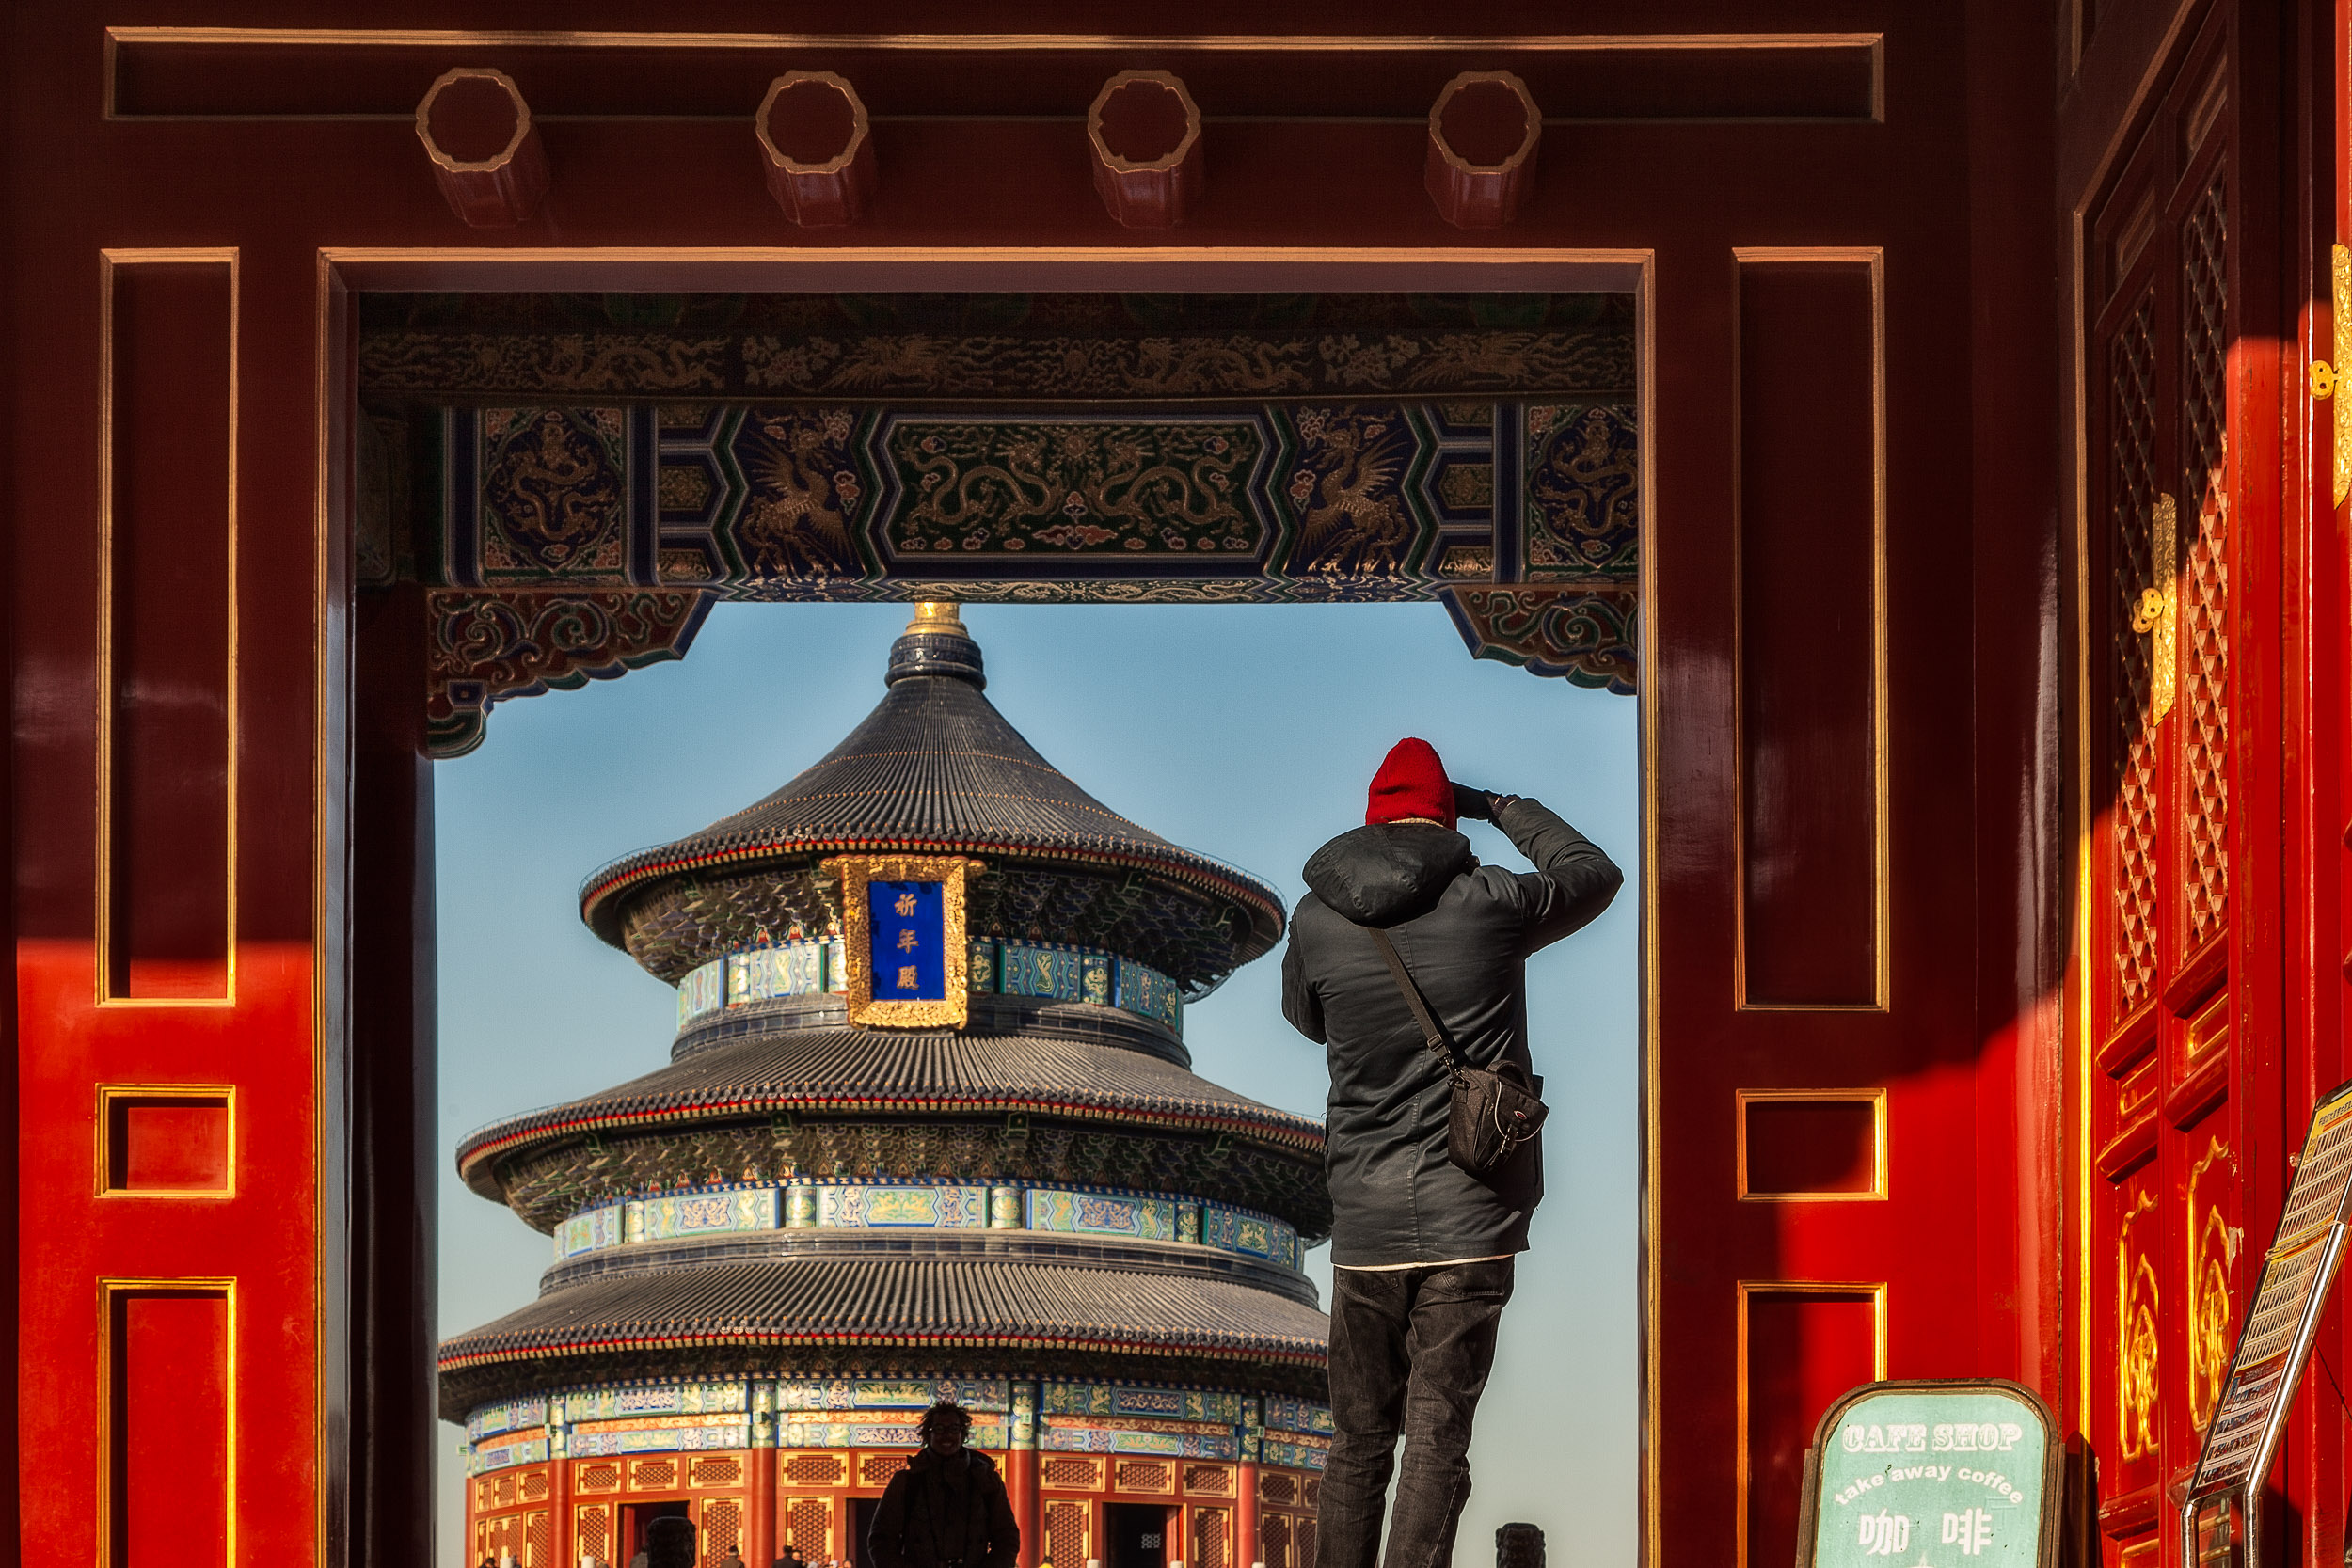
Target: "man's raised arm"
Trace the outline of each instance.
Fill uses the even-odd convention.
[[[1517,876],[1526,897],[1524,930],[1529,952],[1565,937],[1590,922],[1607,908],[1625,880],[1623,872],[1609,856],[1559,816],[1531,798],[1491,794],[1456,784],[1457,808],[1463,816],[1477,815],[1496,823],[1537,870]]]

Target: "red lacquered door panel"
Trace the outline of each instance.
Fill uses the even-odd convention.
[[[1549,82],[1609,86],[1593,40],[1361,51],[1363,69],[1309,80],[1281,49],[1179,49],[1216,132],[1201,205],[1184,230],[1140,238],[1110,225],[1087,180],[1075,116],[1123,54],[1103,39],[1165,31],[1165,8],[1116,5],[1028,57],[895,48],[858,56],[877,93],[953,80],[992,118],[879,123],[880,195],[861,227],[792,230],[765,193],[747,124],[711,118],[748,53],[679,48],[640,81],[577,39],[375,42],[363,36],[107,40],[101,15],[53,6],[20,18],[8,68],[24,138],[12,151],[11,325],[14,902],[19,975],[21,1528],[41,1555],[144,1566],[149,1513],[117,1509],[130,1487],[193,1520],[230,1517],[238,1559],[420,1560],[428,1550],[430,1085],[417,1005],[430,788],[415,759],[423,646],[413,595],[354,607],[347,592],[346,289],[1583,288],[1594,275],[1518,266],[1520,255],[1597,260],[1644,286],[1648,832],[1647,1519],[1659,1560],[1786,1562],[1802,1445],[1821,1404],[1859,1377],[2002,1372],[2062,1394],[2054,1048],[2036,1014],[2055,946],[2046,721],[2053,491],[2042,388],[2053,383],[2045,14],[2033,5],[1932,8],[1860,0],[1716,15],[1664,0],[1613,14],[1611,28],[1694,40],[1593,119],[1564,86],[1529,202],[1509,230],[1465,235],[1430,207],[1416,104],[1492,52]],[[565,111],[541,125],[555,184],[533,219],[509,231],[469,229],[445,205],[401,106],[402,82],[497,56]],[[150,1475],[148,1425],[105,1415],[162,1378],[199,1394],[201,1462]],[[334,7],[160,4],[139,19],[159,25],[352,27]],[[1421,35],[1426,8],[1359,3],[1284,18],[1303,33]],[[727,29],[741,20],[708,5],[653,13],[603,0],[566,25]],[[638,95],[676,76],[654,119],[605,118],[599,94]],[[1459,22],[1511,36],[1565,25],[1539,8]],[[1184,20],[1239,35],[1268,24],[1231,4]],[[1019,5],[991,14],[1000,31],[1063,24]]]

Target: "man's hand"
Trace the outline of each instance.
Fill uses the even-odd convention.
[[[1496,798],[1486,791],[1454,782],[1452,786],[1458,818],[1484,821],[1493,821]]]

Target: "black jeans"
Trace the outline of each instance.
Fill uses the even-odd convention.
[[[1449,1568],[1458,1519],[1471,1487],[1467,1458],[1476,1406],[1492,1365],[1500,1316],[1515,1284],[1514,1259],[1375,1272],[1334,1268],[1328,1380],[1336,1430],[1320,1497],[1316,1568],[1374,1568],[1398,1435],[1405,1437],[1404,1457],[1385,1560],[1386,1568]]]

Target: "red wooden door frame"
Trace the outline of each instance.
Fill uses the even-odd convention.
[[[19,974],[19,1492],[27,1545],[78,1554],[91,1544],[101,1355],[95,1280],[237,1276],[239,1553],[277,1558],[419,1555],[431,1418],[423,1377],[430,1203],[427,781],[415,756],[416,628],[356,606],[348,589],[350,287],[644,289],[939,286],[946,253],[977,248],[964,287],[1438,287],[1563,288],[1644,268],[1649,562],[1697,617],[1645,616],[1646,787],[1686,813],[1724,798],[1717,576],[1737,249],[1886,246],[1893,395],[1966,423],[1965,454],[1944,470],[1965,542],[1899,546],[1887,614],[1931,614],[1931,566],[1961,602],[1930,716],[1949,737],[1897,752],[1899,800],[1917,790],[1957,832],[1897,845],[1960,892],[1925,925],[1898,906],[1894,974],[1933,974],[1945,1061],[1969,1064],[1934,1100],[1982,1127],[1969,1196],[1949,1199],[1956,1290],[1896,1300],[1890,1371],[1996,1370],[2058,1393],[2066,1331],[2049,1208],[2060,1141],[2048,1114],[2061,1050],[2043,1004],[2055,981],[2054,736],[2039,700],[2050,683],[2048,405],[2016,388],[2049,385],[2048,244],[2032,201],[2048,157],[2036,7],[1982,0],[1956,18],[1897,4],[1851,7],[1858,31],[1882,33],[1883,124],[1561,125],[1554,168],[1515,228],[1488,242],[1445,230],[1422,194],[1416,121],[1218,123],[1208,206],[1164,243],[1109,232],[1059,123],[898,122],[883,145],[886,189],[915,194],[863,230],[793,234],[766,202],[739,125],[583,120],[547,127],[558,194],[516,236],[471,234],[447,215],[406,126],[357,119],[108,120],[104,19],[58,10],[18,19],[14,103],[40,137],[11,149],[15,637],[14,863]],[[230,1007],[99,1007],[91,962],[98,253],[106,247],[237,247],[238,999]],[[1697,1092],[1649,1137],[1651,1555],[1724,1557],[1733,1536],[1730,1263],[1708,1258],[1719,1230],[1764,1224],[1721,1182],[1729,1105]],[[204,1080],[243,1095],[236,1196],[202,1212],[101,1205],[88,1192],[93,1085]],[[1667,934],[1725,917],[1724,864],[1685,856],[1650,812],[1651,964]],[[1693,1013],[1674,1045],[1697,1058],[1740,1029],[1750,1058],[1799,1026]],[[1652,1029],[1664,994],[1720,1010],[1719,974],[1650,981]],[[1330,29],[1417,31],[1418,11],[1331,9]],[[343,14],[251,4],[237,20],[347,22]],[[1897,681],[1933,666],[1928,643],[1899,632]],[[1279,99],[1288,64],[1278,50],[1242,71]],[[566,19],[584,27],[630,16],[610,4]],[[1699,1141],[1688,1176],[1661,1134]],[[1690,27],[1681,6],[1659,5],[1658,31]]]

